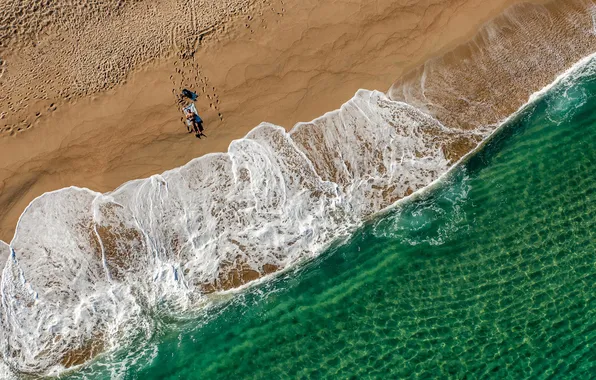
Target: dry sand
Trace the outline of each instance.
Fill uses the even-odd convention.
[[[297,121],[307,121],[338,107],[360,88],[384,90],[409,70],[471,38],[482,23],[500,13],[516,0],[398,0],[258,1],[238,0],[230,1],[106,1],[93,5],[71,2],[0,0],[0,239],[11,241],[17,219],[29,202],[41,193],[72,185],[108,192],[127,180],[148,176],[182,165],[193,158],[209,152],[225,151],[231,140],[241,137],[263,120],[291,128]],[[199,92],[197,106],[205,122],[207,137],[199,140],[187,133],[181,118],[179,93],[185,87]]]

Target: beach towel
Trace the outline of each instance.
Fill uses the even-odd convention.
[[[197,98],[197,94],[187,89],[183,89],[182,91],[182,95],[189,98],[193,101],[195,101]]]
[[[194,103],[192,103],[184,107],[183,111],[186,116],[187,109],[188,111],[189,109],[196,115],[195,117],[195,121],[199,123],[202,123],[202,120],[199,115]],[[186,122],[187,126],[191,127],[191,120],[186,119]]]

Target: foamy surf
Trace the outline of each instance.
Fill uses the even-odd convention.
[[[281,127],[263,123],[242,139],[231,142],[228,153],[208,155],[194,160],[184,166],[147,179],[128,182],[111,193],[101,194],[86,189],[71,187],[42,195],[31,203],[20,218],[11,246],[12,254],[3,272],[3,351],[6,362],[15,370],[30,373],[59,373],[66,368],[84,363],[99,352],[114,348],[134,335],[151,333],[153,323],[148,314],[180,314],[209,302],[208,294],[225,291],[317,255],[333,240],[350,232],[367,217],[432,182],[451,166],[443,151],[445,143],[465,133],[447,129],[431,117],[403,103],[392,101],[381,92],[361,90],[340,109],[308,123],[299,124],[287,134]]]
[[[209,155],[195,159],[184,166],[146,179],[128,182],[112,192],[103,194],[75,187],[44,194],[32,202],[21,216],[12,245],[1,244],[0,254],[10,257],[3,272],[2,284],[3,306],[2,319],[3,351],[6,364],[18,372],[55,374],[84,363],[101,352],[122,348],[123,342],[151,336],[155,322],[150,315],[178,316],[210,303],[214,293],[223,292],[317,255],[336,239],[350,233],[367,218],[409,195],[434,183],[454,165],[444,155],[449,142],[463,137],[485,139],[489,134],[484,130],[473,131],[450,130],[428,115],[404,103],[393,101],[381,92],[361,90],[339,110],[331,112],[309,123],[300,123],[288,133],[280,127],[264,123],[258,126],[243,139],[232,142],[227,153]],[[556,80],[561,81],[583,73],[575,68]]]
[[[128,182],[111,193],[102,194],[86,189],[72,187],[48,193],[34,200],[21,216],[11,245],[0,244],[0,257],[9,257],[2,278],[1,347],[6,365],[14,371],[39,374],[58,374],[89,361],[102,352],[127,348],[126,344],[153,334],[158,316],[178,316],[209,305],[215,295],[287,268],[321,253],[331,242],[350,233],[367,218],[415,192],[432,185],[457,162],[497,130],[497,124],[447,128],[429,114],[376,91],[361,90],[342,107],[311,122],[298,124],[290,132],[263,122],[243,139],[232,142],[227,153],[212,154],[196,159],[182,167],[145,179]],[[554,83],[583,72],[575,67]],[[421,109],[430,110],[427,102]]]

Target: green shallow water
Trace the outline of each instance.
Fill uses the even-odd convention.
[[[516,378],[583,378],[596,376],[596,172],[596,76],[588,73],[595,64],[590,65],[581,79],[564,81],[511,122],[478,153],[435,188],[365,225],[346,243],[338,245],[300,269],[237,295],[209,317],[174,325],[163,322],[153,341],[144,344],[154,352],[127,364],[125,379],[335,378],[467,377]],[[110,377],[101,360],[83,373],[95,378]]]

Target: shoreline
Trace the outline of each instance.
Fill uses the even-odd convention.
[[[531,94],[527,102],[523,104],[520,108],[499,122],[496,128],[472,150],[465,154],[444,173],[435,180],[423,188],[398,200],[393,204],[386,207],[373,215],[372,218],[380,217],[389,212],[403,202],[408,200],[417,199],[417,197],[423,196],[432,191],[454,172],[458,168],[465,164],[478,153],[500,133],[512,122],[526,111],[531,106],[536,102],[540,100],[552,89],[563,81],[567,79],[575,72],[596,58],[596,52],[588,56],[582,58],[563,73],[559,75],[550,83],[541,89]]]
[[[182,165],[145,179],[134,179],[122,183],[104,199],[98,199],[100,192],[91,190],[87,187],[73,186],[44,193],[36,198],[50,196],[36,207],[30,207],[36,202],[30,202],[18,220],[19,228],[10,244],[15,260],[9,260],[6,272],[14,277],[5,278],[6,283],[18,283],[14,268],[26,273],[33,268],[48,268],[48,273],[29,272],[33,277],[26,277],[30,286],[45,287],[46,281],[55,282],[44,296],[49,310],[55,307],[53,294],[60,289],[60,281],[68,282],[69,275],[79,278],[78,272],[58,273],[53,268],[59,268],[67,257],[60,255],[73,247],[74,260],[89,263],[89,274],[100,275],[105,272],[108,280],[93,281],[93,286],[112,286],[112,276],[126,285],[124,274],[133,275],[144,268],[136,253],[143,254],[149,249],[154,249],[158,264],[155,269],[163,286],[167,287],[173,273],[175,283],[183,283],[199,298],[211,293],[218,295],[256,285],[273,273],[279,274],[296,267],[296,263],[319,253],[364,223],[396,207],[402,202],[429,192],[447,176],[486,145],[511,120],[594,56],[592,50],[590,55],[575,61],[571,67],[566,67],[567,60],[555,67],[557,76],[541,86],[541,81],[553,73],[552,68],[545,69],[542,76],[529,75],[539,89],[534,91],[511,113],[493,123],[478,123],[476,118],[467,119],[474,129],[457,124],[444,123],[443,116],[458,111],[449,97],[440,98],[444,103],[428,103],[439,108],[444,114],[438,113],[432,108],[426,109],[418,104],[392,99],[394,85],[386,92],[360,90],[339,109],[325,113],[309,122],[295,123],[292,129],[280,127],[270,123],[260,123],[248,131],[244,138],[235,140],[228,130],[212,136],[220,145],[225,143],[225,137],[232,137],[226,152],[211,152],[196,157]],[[272,213],[279,207],[288,212],[288,204],[299,204],[303,199],[293,194],[306,194],[305,200],[317,199],[314,210],[338,209],[341,222],[333,227],[335,235],[310,230],[336,224],[335,214],[321,215],[334,223],[317,222],[307,217],[290,214],[282,219],[283,223],[276,224]],[[57,362],[69,367],[93,358],[96,353],[94,348],[84,345],[73,349],[70,345]],[[259,254],[267,251],[268,245],[251,244],[263,237],[269,237],[271,245],[277,251],[287,243],[287,252],[299,240],[292,237],[297,233],[304,241],[296,244],[296,254],[264,255],[261,261]],[[249,213],[235,221],[234,212],[242,213],[249,210],[272,222],[269,230],[259,231],[260,219],[254,226],[242,224],[251,222]],[[175,215],[183,209],[186,221],[168,231],[160,224]],[[254,186],[265,186],[264,192],[267,196],[271,187],[275,190],[277,185],[282,185],[283,196],[273,191],[271,204],[265,199],[258,199]],[[94,128],[92,116],[82,124],[87,130],[76,130],[75,142],[87,142],[85,133]],[[130,116],[133,106],[133,120],[138,114],[133,100],[119,105],[122,115]],[[258,230],[253,234],[227,235],[220,231],[222,227],[238,227],[239,231]],[[126,137],[139,138],[144,136],[137,131],[123,130],[124,135],[112,135],[119,142],[126,141]],[[222,211],[200,202],[207,193],[213,204],[225,205],[229,199],[231,207]],[[471,150],[449,144],[462,139],[478,142]],[[48,239],[56,231],[66,232],[65,246]],[[169,153],[166,146],[177,140],[170,133],[158,141],[165,146],[162,154]],[[72,290],[72,297],[84,297],[94,293],[84,288]],[[592,39],[569,49],[575,53],[591,47]],[[425,62],[421,80],[413,79],[414,84],[420,83],[424,96],[427,64]],[[149,285],[148,296],[156,292],[162,297],[164,289]],[[251,148],[275,142],[280,144],[263,151]],[[61,148],[84,151],[84,144],[71,144]],[[281,154],[287,142],[291,152],[296,148],[297,156]],[[116,102],[122,99],[122,92],[116,89],[110,93]],[[308,187],[317,182],[336,186],[332,190],[322,187]],[[121,158],[130,152],[131,144],[120,147]],[[272,167],[274,175],[259,178],[259,170],[265,172]],[[336,139],[336,136],[349,136],[353,126],[358,128],[353,138]],[[99,323],[103,316],[93,314],[88,323]],[[326,166],[329,161],[333,162],[339,153],[342,163]],[[153,116],[167,118],[160,110],[151,110]],[[226,198],[226,190],[239,195],[237,199]],[[65,191],[67,196],[62,199],[49,194]],[[193,303],[194,297],[184,298],[187,294],[183,292],[180,299]],[[80,197],[67,198],[69,193],[86,193]],[[178,295],[175,287],[170,295],[175,302]],[[182,197],[189,189],[194,195],[187,199]],[[383,156],[379,161],[369,153],[374,152]],[[484,85],[498,92],[489,80]],[[115,168],[123,163],[107,160]],[[497,104],[493,116],[498,116],[501,109]],[[270,135],[258,134],[261,129],[270,131]],[[206,99],[214,102],[220,98],[215,95]],[[201,263],[217,263],[206,269]],[[245,164],[242,160],[244,155],[252,157]],[[254,266],[244,255],[255,258]],[[23,306],[14,304],[9,307],[19,310]],[[150,191],[139,191],[147,183]],[[564,67],[564,73],[558,74],[557,67]],[[295,172],[305,176],[298,178],[291,176]],[[210,192],[213,186],[222,196]],[[350,202],[355,199],[364,199],[368,202]],[[465,90],[454,95],[465,97]],[[172,105],[162,104],[156,99],[160,107],[168,107]],[[291,165],[302,160],[306,165]],[[300,251],[305,244],[311,250]],[[60,302],[60,311],[68,312]],[[187,215],[185,210],[192,210],[195,214]],[[500,47],[487,44],[486,49]],[[142,104],[138,112],[147,111]],[[394,143],[377,145],[378,141]],[[458,150],[451,155],[447,154],[451,149]],[[178,154],[177,159],[184,159],[184,154]],[[334,145],[328,150],[326,141]],[[160,126],[167,129],[169,121]],[[224,240],[233,245],[226,248]],[[153,71],[149,70],[143,76],[149,76]],[[234,132],[239,133],[243,127],[238,127]],[[309,175],[316,179],[309,183]],[[251,168],[256,168],[253,178]],[[429,99],[437,95],[429,93]],[[26,214],[26,222],[20,222]],[[412,135],[414,142],[407,141]],[[38,338],[51,339],[46,335]],[[278,184],[276,175],[282,180]],[[330,241],[324,239],[337,236]],[[86,157],[89,162],[94,157]],[[58,279],[63,274],[64,280]]]
[[[354,231],[366,224],[376,220],[405,202],[412,200],[424,195],[433,190],[454,172],[477,153],[481,151],[486,144],[490,143],[496,134],[500,133],[513,120],[521,114],[530,106],[538,101],[552,89],[568,78],[596,57],[596,53],[583,58],[546,86],[532,94],[528,99],[529,100],[515,112],[502,121],[498,127],[477,146],[477,148],[465,155],[457,162],[450,166],[448,170],[426,186],[413,193],[402,198],[364,219],[344,235],[342,234],[326,244],[314,258],[318,257],[322,253],[334,246],[349,240]],[[303,259],[277,271],[270,273],[236,287],[220,291],[207,295],[208,303],[212,296],[218,299],[224,299],[231,295],[250,289],[274,278],[288,273],[289,272],[302,269],[301,265],[310,261],[309,259]],[[102,195],[86,188],[81,189],[97,195]],[[52,192],[59,192],[67,189],[60,189]],[[201,159],[204,157],[198,157],[192,161]],[[37,198],[45,196],[50,193],[46,193]],[[74,367],[67,370],[78,370]],[[297,127],[303,123],[299,123],[294,126]],[[177,170],[182,168],[171,169]]]
[[[375,21],[376,14],[356,25],[342,25],[341,16],[331,24],[317,18],[317,14],[308,14],[305,7],[288,4],[282,20],[268,20],[268,28],[249,33],[238,24],[227,34],[207,41],[197,52],[194,60],[188,61],[190,68],[172,68],[178,59],[174,57],[151,63],[129,75],[125,83],[98,95],[87,96],[64,105],[47,117],[43,115],[33,127],[21,134],[0,137],[0,211],[0,239],[11,240],[19,216],[30,201],[42,193],[69,186],[89,187],[101,192],[110,191],[126,181],[144,177],[183,165],[191,159],[212,152],[224,152],[229,142],[244,135],[262,121],[287,127],[300,121],[312,119],[340,106],[360,87],[387,89],[399,76],[430,58],[452,48],[476,33],[478,27],[515,1],[506,0],[482,7],[478,1],[466,1],[452,18],[436,10],[437,16],[427,18],[426,23],[444,22],[409,43],[410,50],[420,40],[429,47],[425,50],[416,49],[410,52],[410,60],[396,63],[398,57],[409,56],[407,51],[394,56],[389,53],[404,47],[402,41],[395,40],[381,58],[368,54],[351,73],[327,61],[366,47],[371,39],[383,32],[400,17],[399,8],[382,3],[396,13]],[[199,66],[202,73],[217,90],[203,93],[197,104],[206,124],[208,138],[198,141],[185,132],[172,91],[171,77],[179,70],[185,75]],[[308,35],[323,30],[335,34],[332,39],[346,35],[360,37],[356,42],[344,41],[344,46],[328,53],[326,42],[318,42]],[[316,58],[328,71],[320,71],[313,62],[304,74],[295,70],[309,58]],[[279,43],[270,35],[284,31],[288,33],[287,40]],[[273,90],[273,95],[250,98],[255,88],[265,92]],[[454,25],[463,19],[471,19],[463,27]],[[290,68],[277,67],[279,57]],[[218,101],[220,105],[218,111],[208,106]],[[317,23],[311,29],[298,23]],[[442,37],[438,35],[442,26],[448,30]],[[221,70],[221,62],[232,62]],[[218,113],[223,113],[224,121],[218,120]],[[308,52],[309,46],[315,46],[315,52]],[[347,18],[351,11],[344,11],[343,17]],[[441,12],[449,12],[450,3]],[[266,60],[259,56],[259,51],[264,53]],[[258,72],[263,68],[266,76]]]

